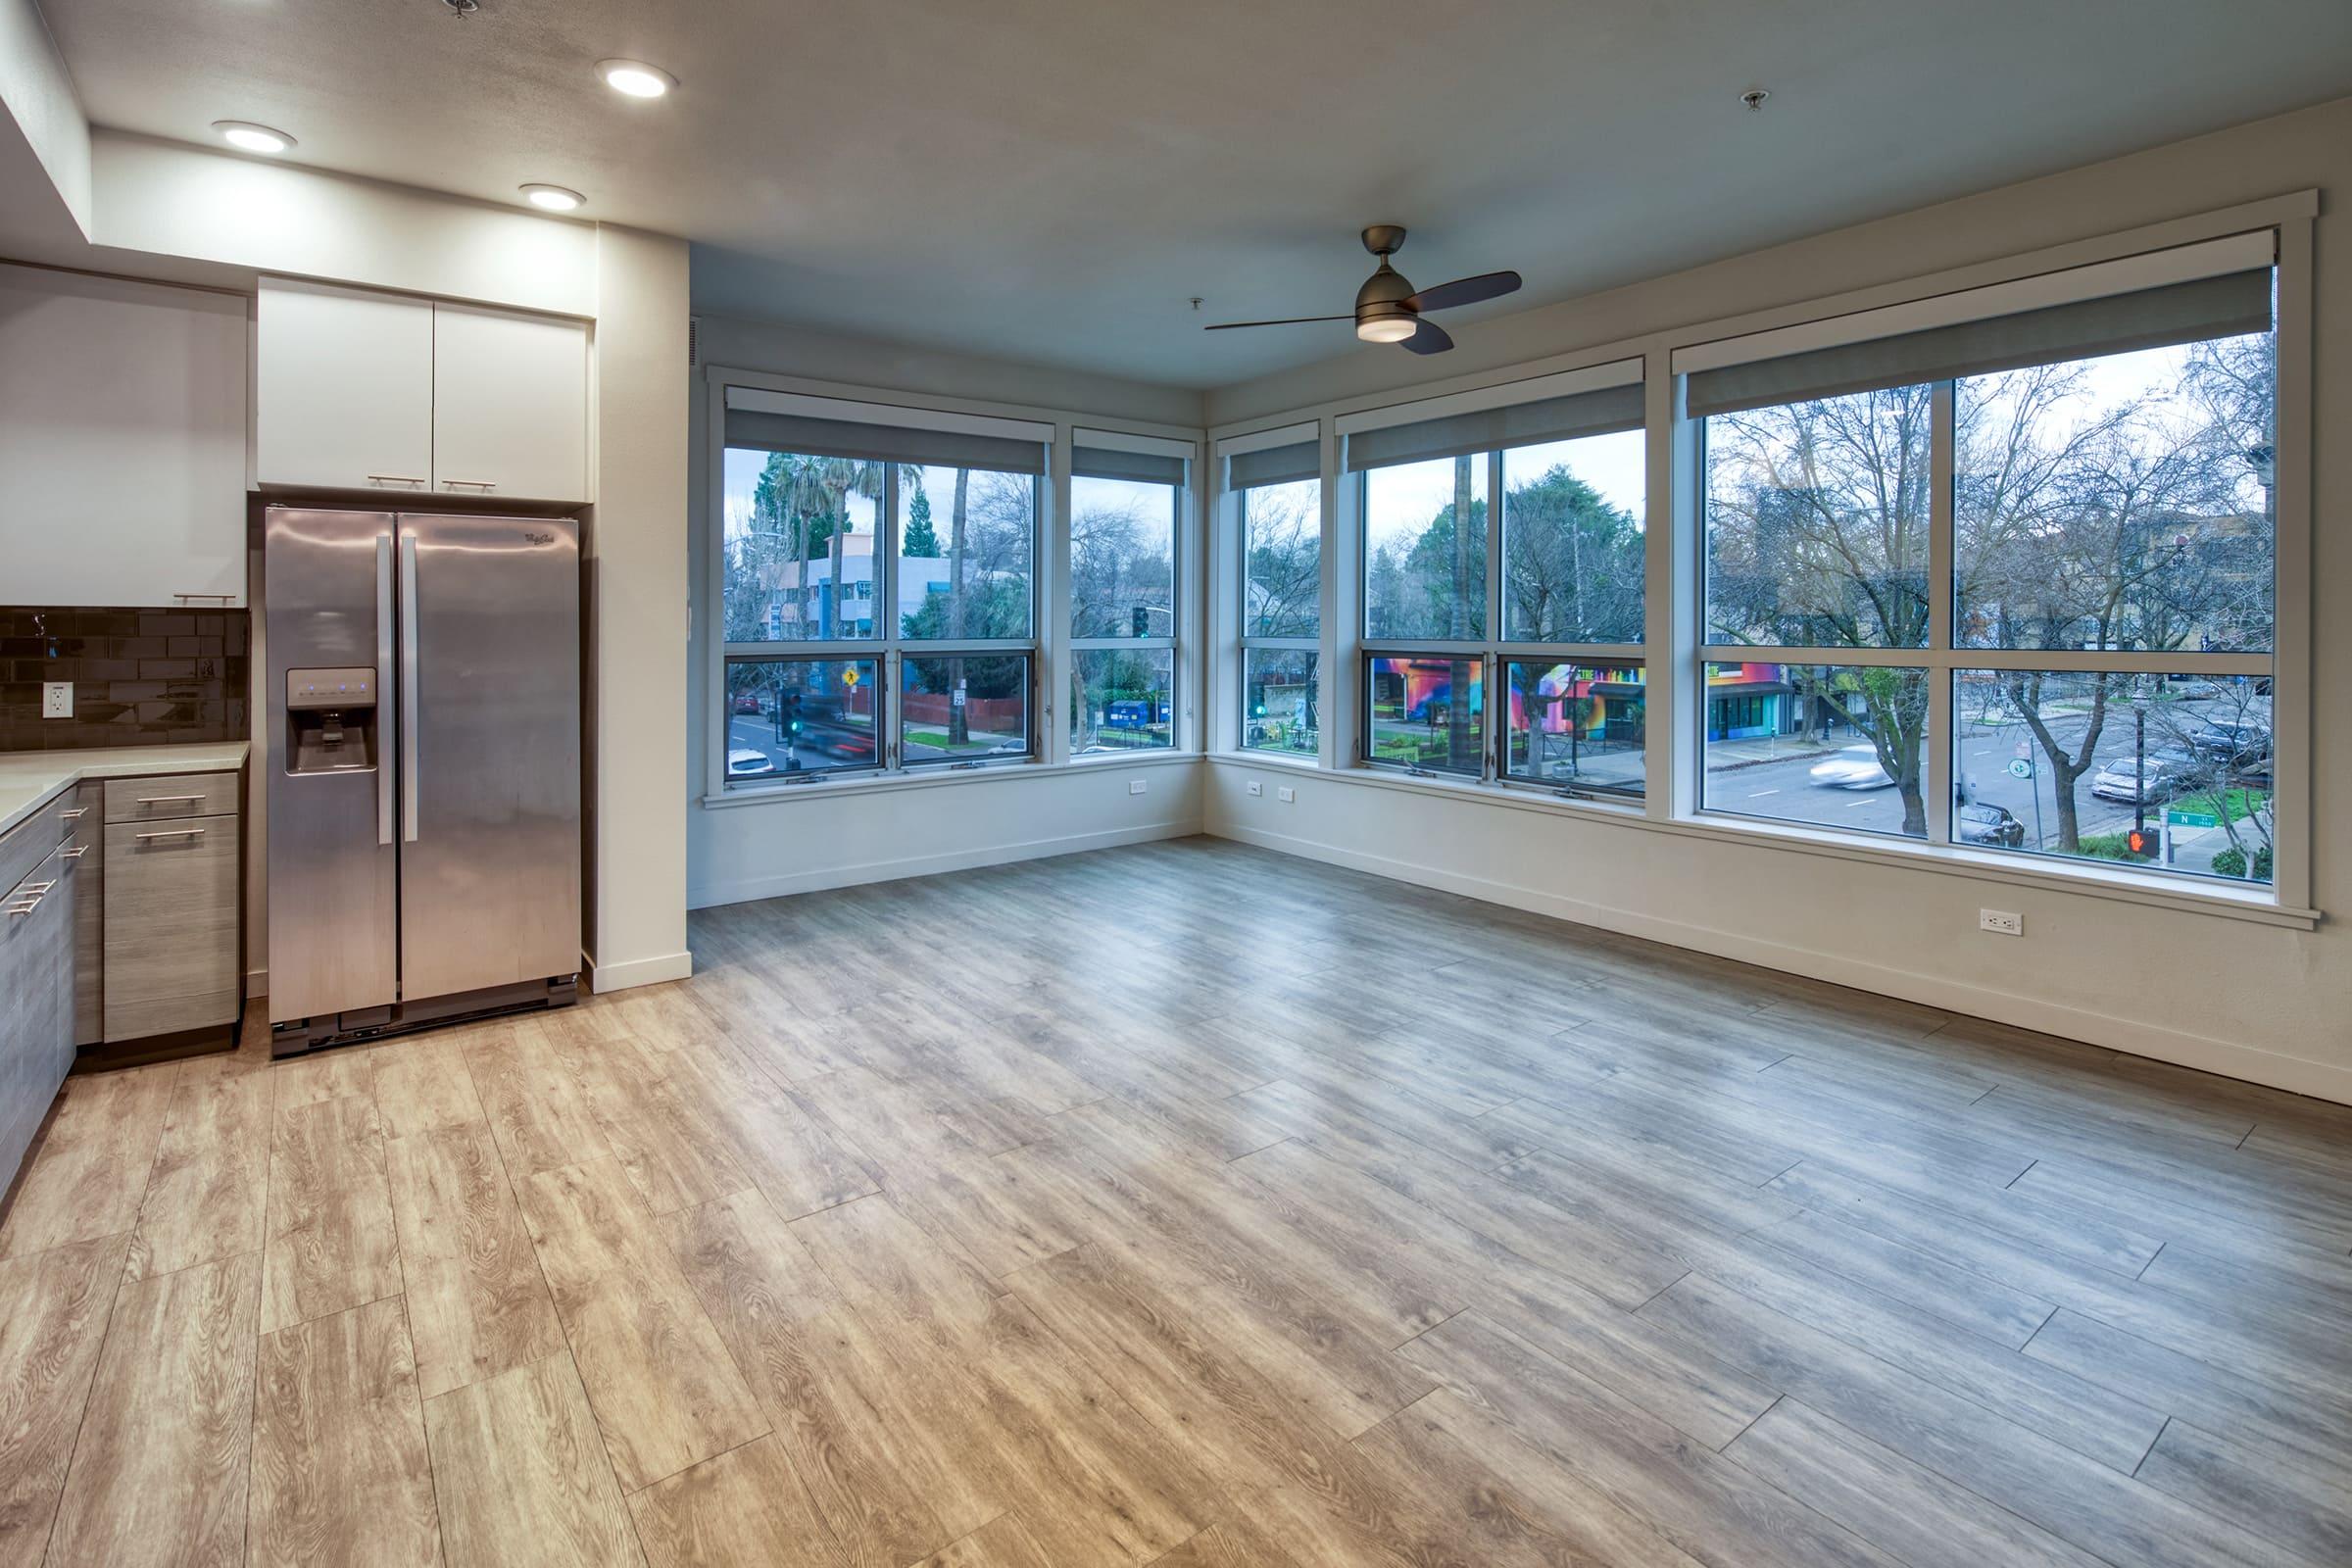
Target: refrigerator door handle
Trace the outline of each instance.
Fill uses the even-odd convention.
[[[399,753],[401,758],[401,788],[404,842],[417,841],[419,812],[417,591],[416,539],[406,532],[401,539],[401,614]]]
[[[390,705],[381,703],[383,679],[391,672],[394,659],[394,611],[393,537],[387,532],[375,537],[376,570],[376,676],[379,710],[389,716]],[[381,731],[375,773],[378,844],[387,847],[394,842],[394,790],[390,759],[383,754]],[[396,732],[405,730],[405,726],[394,725]]]

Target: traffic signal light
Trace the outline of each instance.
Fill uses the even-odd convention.
[[[802,694],[794,690],[783,690],[778,693],[777,713],[777,723],[780,734],[797,734],[801,728],[801,718],[800,713]]]
[[[1138,639],[1150,636],[1149,606],[1137,605],[1132,608],[1131,617],[1132,635]]]
[[[2127,833],[2127,845],[2131,854],[2135,857],[2143,857],[2149,853],[2150,840],[2148,834],[2142,830],[2135,828]]]

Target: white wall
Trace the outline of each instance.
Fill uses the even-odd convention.
[[[1279,774],[1299,791],[1294,805],[1246,794],[1245,782],[1271,769],[1229,759],[1206,768],[1205,823],[1212,833],[2344,1102],[2352,1093],[2352,619],[2339,612],[2352,597],[2352,222],[2337,212],[2352,181],[2352,100],[2346,101],[1581,300],[1457,328],[1449,376],[1876,285],[2311,187],[2324,193],[2315,234],[2314,551],[2310,578],[2287,574],[2280,593],[2314,595],[2311,902],[2334,917],[2309,931],[2003,879],[1825,857],[1637,822],[1544,810],[1346,773]],[[1377,351],[1210,394],[1211,423],[1265,417],[1404,386],[1434,368]],[[1978,933],[1976,913],[1985,905],[2026,914],[2023,941]]]
[[[1098,760],[886,787],[810,785],[781,797],[705,806],[704,761],[710,710],[704,638],[720,617],[700,606],[707,575],[710,508],[706,387],[698,380],[693,394],[692,573],[698,608],[687,687],[688,901],[695,907],[1199,832],[1201,820],[1200,765],[1194,760]],[[1200,410],[1199,393],[949,355],[733,318],[702,317],[698,350],[704,364],[942,398],[980,400],[1197,428]],[[1146,780],[1146,794],[1129,793],[1134,778]]]
[[[689,748],[680,693],[687,689],[688,291],[687,246],[664,236],[609,227],[598,231],[595,454],[597,497],[589,527],[591,796],[592,874],[589,943],[597,991],[682,977],[691,969],[686,948],[686,845],[675,759]]]
[[[0,106],[15,122],[17,137],[74,224],[86,234],[91,220],[91,134],[68,71],[34,0],[0,0]],[[0,186],[13,197],[41,199],[35,187],[11,181]]]
[[[122,256],[215,264],[238,273],[270,272],[587,318],[599,312],[598,226],[414,189],[101,129],[92,134],[92,243]]]

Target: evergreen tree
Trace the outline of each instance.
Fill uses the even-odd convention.
[[[932,522],[932,514],[926,492],[922,488],[919,468],[903,468],[903,476],[910,478],[914,489],[908,512],[908,519],[902,543],[902,554],[908,558],[938,558],[942,552]]]

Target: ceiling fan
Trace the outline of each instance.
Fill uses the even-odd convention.
[[[1359,289],[1353,311],[1347,315],[1210,324],[1205,331],[1352,319],[1359,339],[1377,343],[1396,343],[1417,354],[1436,354],[1453,348],[1453,340],[1445,330],[1423,318],[1427,312],[1477,303],[1517,291],[1524,282],[1517,271],[1505,270],[1466,277],[1419,291],[1391,266],[1389,258],[1400,248],[1407,234],[1404,226],[1385,224],[1366,227],[1359,236],[1366,250],[1380,259],[1378,268]]]

